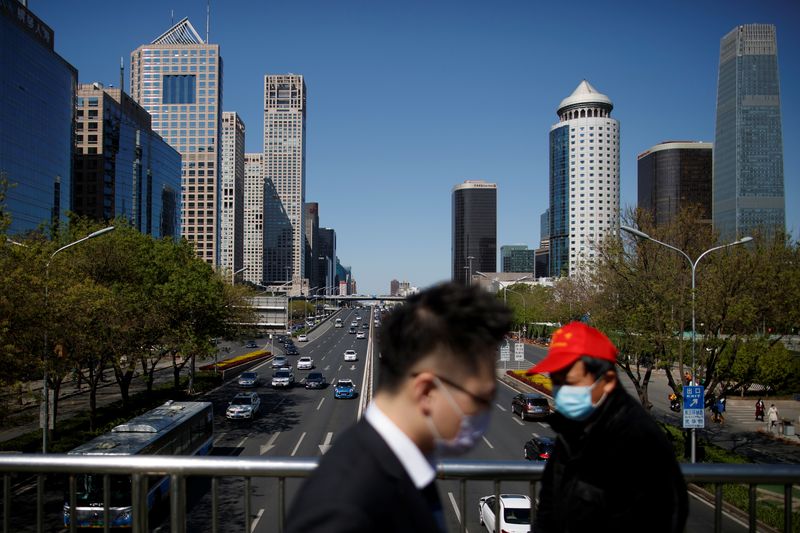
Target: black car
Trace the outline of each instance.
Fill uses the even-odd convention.
[[[356,328],[354,327],[350,327],[349,330],[349,334],[355,334],[356,332]]]
[[[310,372],[305,381],[305,389],[320,389],[326,387],[326,382],[324,377],[322,373],[318,372]]]
[[[257,344],[252,340],[248,341],[247,342],[245,345],[246,348],[257,348]]]
[[[518,394],[512,399],[511,408],[512,414],[518,414],[522,420],[529,419],[544,418],[551,413],[550,405],[546,397],[537,393],[525,393]]]
[[[525,443],[524,448],[524,458],[531,461],[537,461],[546,462],[549,458],[554,448],[555,444],[554,439],[547,437],[534,437]]]
[[[285,350],[285,354],[288,355],[299,355],[299,351],[297,349],[294,345],[289,345]]]

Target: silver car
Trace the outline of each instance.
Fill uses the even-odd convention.
[[[296,366],[298,370],[308,370],[313,369],[314,365],[312,357],[304,356],[298,359]]]
[[[281,368],[286,367],[289,365],[288,358],[285,356],[275,356],[273,359],[272,364],[272,368],[277,369]]]
[[[259,376],[257,372],[243,372],[239,377],[237,382],[239,386],[247,388],[256,387],[260,384],[260,380]]]
[[[240,393],[235,396],[229,404],[226,410],[226,418],[231,419],[252,419],[260,408],[260,398],[258,394],[254,392],[249,392],[245,393]]]

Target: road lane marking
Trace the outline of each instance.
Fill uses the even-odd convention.
[[[496,403],[497,408],[498,408],[504,412],[508,411],[507,410],[507,409],[498,403]]]
[[[213,445],[215,447],[217,447],[220,441],[222,441],[226,436],[227,438],[227,434],[223,433],[223,434],[218,437],[218,438],[214,440]]]
[[[494,447],[485,436],[482,436],[482,438],[486,444],[491,448],[489,449],[494,449]]]
[[[338,368],[338,371],[341,371],[342,367],[341,363]]]
[[[532,432],[532,436],[536,438],[538,438],[541,436],[538,433],[534,432]]]
[[[455,515],[459,524],[461,523],[461,515],[457,504],[453,493],[452,492],[448,492],[448,496],[452,506],[454,510]]]
[[[303,440],[306,435],[306,432],[303,432],[300,437],[291,454],[291,456],[295,456],[299,448],[299,447]]]
[[[541,422],[537,422],[542,428],[547,429],[549,428],[549,425]]]
[[[280,434],[280,432],[275,432],[271,437],[267,443],[263,445],[260,445],[259,452],[260,450],[260,455],[263,455],[273,448],[275,447],[275,441]]]
[[[524,426],[524,422],[517,418],[515,417],[517,416],[512,416],[512,419],[517,423],[522,426]]]
[[[253,521],[250,528],[250,531],[253,532],[256,528],[263,514],[265,509],[261,508],[258,512],[255,519]]]
[[[249,437],[243,437],[240,442],[236,445],[236,448],[243,448],[244,444],[248,438]]]
[[[325,397],[323,397],[320,401],[316,409],[316,410],[320,410],[320,409],[322,405],[325,400]]]
[[[331,442],[333,436],[333,432],[328,432],[325,439],[323,444],[319,446],[320,451],[323,455],[329,450],[331,446],[330,442]]]

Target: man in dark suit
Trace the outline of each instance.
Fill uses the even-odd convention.
[[[495,371],[496,349],[510,327],[510,312],[493,296],[479,289],[444,283],[410,297],[405,304],[392,311],[381,327],[378,389],[363,418],[341,436],[297,494],[287,517],[287,532],[396,532],[433,533],[445,531],[443,511],[435,483],[435,461],[438,456],[465,452],[479,440],[487,428],[496,386]]]

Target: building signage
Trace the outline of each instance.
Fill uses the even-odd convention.
[[[0,9],[5,15],[14,20],[21,27],[30,33],[37,39],[51,50],[54,48],[53,39],[53,30],[37,17],[17,0],[0,0]]]

